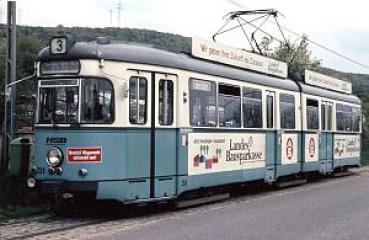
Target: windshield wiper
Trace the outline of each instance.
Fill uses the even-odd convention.
[[[58,127],[58,126],[55,121],[54,117],[51,118],[51,122],[52,124],[54,129],[57,129]]]
[[[51,113],[49,111],[49,117],[51,125],[52,123],[53,128],[57,129],[58,127],[55,121],[55,115],[53,110]]]

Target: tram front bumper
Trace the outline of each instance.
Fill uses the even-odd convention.
[[[96,193],[98,189],[98,182],[94,181],[89,182],[75,181],[52,180],[51,180],[45,180],[41,181],[37,181],[36,187],[37,187],[39,191],[43,194],[55,194],[69,192],[94,192]]]

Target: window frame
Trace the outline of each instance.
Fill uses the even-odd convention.
[[[143,125],[147,124],[148,118],[148,113],[149,105],[148,101],[149,83],[146,77],[144,76],[133,75],[132,77],[131,75],[128,81],[128,87],[129,91],[128,98],[128,119],[130,124],[133,125]],[[139,83],[140,79],[144,79],[145,81],[146,88],[145,91],[145,107],[144,122],[140,123],[141,122],[132,122],[130,116],[131,108],[131,104],[130,99],[131,101],[130,88],[130,83],[132,78],[137,78],[136,83],[137,81],[139,86]],[[139,98],[139,88],[138,91],[138,99],[137,103],[138,113],[138,118],[139,116],[139,103],[138,103],[140,99]]]
[[[281,129],[290,130],[296,130],[296,125],[297,127],[296,120],[296,97],[294,94],[288,93],[280,93],[279,96],[279,113],[280,127]],[[282,105],[293,105],[293,127],[290,127],[288,128],[283,125],[282,116],[283,116],[282,111]],[[286,96],[294,98],[293,99],[293,104],[289,102],[282,101],[282,96]],[[285,119],[284,116],[283,118]],[[285,120],[284,122],[286,122]]]
[[[190,77],[188,83],[188,90],[189,96],[188,100],[189,106],[189,110],[188,114],[189,118],[189,125],[192,127],[197,128],[195,127],[202,128],[200,127],[207,128],[214,128],[218,127],[219,122],[218,115],[218,86],[217,81],[201,79],[201,78]],[[197,125],[193,124],[192,119],[193,112],[192,99],[192,85],[193,81],[199,81],[208,82],[212,85],[215,86],[214,93],[216,94],[214,95],[215,101],[215,105],[214,103],[215,111],[214,113],[215,117],[215,124],[213,125]],[[200,90],[195,90],[198,91]]]
[[[335,117],[336,121],[335,128],[336,126],[336,131],[347,131],[343,128],[345,128],[343,121],[342,123],[343,115],[343,104],[341,103],[335,103]],[[339,122],[341,126],[342,124],[342,129],[339,128]],[[337,113],[341,113],[342,116],[338,116],[339,114]],[[341,108],[340,109],[340,110],[337,109]]]
[[[276,96],[275,92],[267,92],[266,97],[266,119],[266,129],[271,130],[276,129],[276,108]],[[272,125],[270,126],[269,127],[269,122]],[[268,100],[271,99],[271,101]],[[271,118],[269,119],[269,116]],[[270,103],[272,104],[269,104]],[[270,110],[272,111],[269,111]]]
[[[340,102],[338,102],[335,104],[335,108],[336,126],[336,130],[340,132],[347,132],[349,133],[360,132],[361,128],[360,125],[360,117],[361,107],[355,106]],[[353,120],[353,110],[354,108],[358,108],[359,116],[358,114],[359,120],[359,130],[357,131],[356,132],[353,128],[354,123],[353,125],[354,118]],[[344,129],[339,129],[338,127],[339,121],[338,121],[339,119],[341,124],[343,128]],[[338,113],[341,113],[342,116],[338,117]],[[342,109],[338,110],[338,106]],[[346,111],[349,107],[350,111]],[[349,121],[349,123],[347,126],[347,121]],[[347,115],[351,116],[347,118]],[[346,127],[349,126],[349,129]]]
[[[321,99],[320,104],[320,124],[321,124],[320,128],[322,132],[332,132],[333,130],[333,102],[330,100]],[[325,118],[324,120],[323,122],[323,118]],[[324,108],[324,112],[323,110]]]
[[[174,123],[174,113],[175,95],[175,88],[174,81],[171,79],[160,79],[158,83],[158,118],[158,122],[160,126],[172,126]],[[160,86],[161,82],[171,82],[172,86],[172,99],[171,103],[172,105],[170,111],[171,109],[172,118],[170,123],[163,123],[161,118],[160,111]],[[165,112],[165,107],[163,111]],[[165,114],[164,115],[165,117]]]
[[[116,108],[115,91],[113,82],[110,79],[106,78],[98,78],[91,77],[87,78],[81,78],[80,89],[80,107],[79,105],[80,111],[80,117],[79,122],[80,124],[97,125],[101,125],[106,124],[104,125],[111,124],[109,125],[114,124],[116,116]],[[113,113],[112,115],[111,122],[100,123],[96,122],[82,122],[82,86],[84,81],[88,79],[98,79],[96,80],[101,81],[103,80],[108,82],[111,86],[112,92],[112,96],[111,98],[113,102],[113,110],[112,108]]]
[[[352,106],[352,131],[356,133],[362,132],[361,131],[361,119],[362,111],[360,106]],[[357,119],[355,119],[354,110],[355,108],[357,111]],[[354,121],[358,121],[358,126],[357,126],[358,128],[356,129],[354,128],[356,124],[355,122],[354,124]]]
[[[242,86],[241,91],[241,109],[242,127],[248,129],[262,129],[264,125],[263,110],[264,110],[263,103],[263,90],[262,90],[259,88],[246,86]],[[246,120],[245,115],[244,104],[248,101],[244,101],[247,99],[251,99],[253,102],[258,101],[260,104],[260,121],[256,127],[255,126],[249,127],[250,126],[246,126],[245,121]],[[248,89],[252,89],[254,91],[258,91],[259,94],[260,92],[260,99],[258,98],[245,97],[244,95],[244,91]]]
[[[52,77],[47,76],[47,77],[37,79],[37,93],[36,116],[36,124],[46,125],[50,125],[53,123],[44,121],[40,122],[40,113],[39,115],[40,107],[40,102],[39,100],[42,87],[43,88],[67,87],[79,86],[79,99],[78,97],[79,104],[78,109],[79,113],[78,122],[76,123],[64,123],[58,122],[55,124],[66,126],[75,124],[86,125],[111,125],[115,123],[116,119],[116,105],[117,105],[115,97],[116,93],[115,91],[115,87],[112,81],[108,78],[101,77],[97,76],[88,76],[70,77],[62,76],[58,77],[58,76]],[[102,81],[102,80],[106,81],[111,85],[112,89],[112,98],[113,104],[112,113],[112,117],[110,122],[99,122],[101,123],[93,122],[81,122],[82,108],[82,85],[83,81],[90,80],[95,80]],[[73,84],[61,84],[63,85],[47,84],[48,83],[59,82],[62,81],[77,81]]]
[[[217,106],[218,126],[221,128],[235,128],[235,129],[244,127],[243,126],[242,121],[243,121],[242,114],[242,87],[239,85],[235,85],[222,82],[218,82],[217,93]],[[220,105],[220,96],[239,98],[239,121],[240,121],[238,126],[221,126],[220,121],[220,109],[219,111]],[[222,94],[220,93],[220,89],[221,85],[223,86],[235,88],[238,88],[239,92],[238,90],[239,95],[238,96],[234,95],[230,95]]]
[[[327,116],[328,107],[326,103],[327,102],[321,103],[320,106],[320,115],[321,115],[320,117],[321,131],[328,131]]]
[[[320,105],[321,103],[319,99],[307,97],[305,101],[305,107],[306,125],[306,129],[309,131],[320,131],[321,129],[321,118],[320,113],[321,115],[321,109]],[[308,113],[309,107],[314,107],[308,105],[309,101],[313,101],[317,103],[315,108],[317,109],[317,121],[316,119],[317,127],[315,128],[311,128],[309,124],[309,115]]]
[[[331,102],[327,102],[326,107],[326,114],[327,112],[326,117],[327,117],[326,121],[327,129],[326,131],[332,132],[333,130],[333,103]]]

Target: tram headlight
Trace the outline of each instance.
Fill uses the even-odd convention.
[[[46,158],[47,162],[49,166],[56,167],[60,166],[63,160],[63,154],[61,150],[57,148],[50,148],[48,152]]]

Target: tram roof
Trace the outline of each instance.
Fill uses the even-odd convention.
[[[195,58],[187,54],[176,53],[143,45],[135,44],[114,43],[106,44],[98,44],[95,42],[78,42],[71,48],[67,54],[59,55],[51,55],[48,48],[43,49],[40,53],[37,60],[40,61],[76,59],[99,59],[119,61],[142,64],[146,64],[185,70],[216,76],[239,80],[252,83],[284,89],[294,91],[298,91],[298,87],[293,81],[286,79],[282,79],[234,67]]]
[[[41,50],[36,61],[68,60],[89,59],[100,59],[118,61],[141,64],[146,64],[185,70],[216,76],[243,81],[256,84],[294,91],[299,91],[298,85],[293,81],[289,79],[284,79],[254,72],[252,71],[195,58],[187,54],[176,53],[140,44],[118,43],[101,44],[94,42],[77,42],[69,50],[67,54],[55,55],[51,55],[48,47]],[[329,97],[338,100],[346,101],[354,103],[360,103],[360,100],[354,96],[335,92],[300,83],[302,87],[303,92],[324,97]]]
[[[323,97],[340,101],[347,102],[355,104],[361,104],[361,100],[356,96],[329,90],[310,85],[308,85],[302,82],[299,82],[304,93],[320,97]]]

